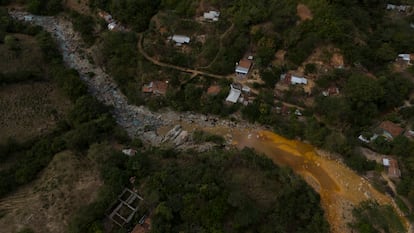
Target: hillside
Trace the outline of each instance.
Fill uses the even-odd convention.
[[[31,184],[21,188],[12,195],[0,200],[0,208],[2,217],[0,219],[0,226],[3,232],[16,232],[24,227],[28,227],[38,232],[50,233],[59,232],[63,233],[68,231],[68,223],[72,216],[82,206],[90,203],[95,200],[99,189],[102,185],[97,168],[87,160],[79,158],[69,151],[65,151],[56,155],[35,181]]]

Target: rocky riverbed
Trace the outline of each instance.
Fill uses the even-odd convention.
[[[236,123],[229,120],[224,120],[199,114],[187,113],[179,113],[167,110],[160,113],[154,113],[142,106],[136,106],[129,104],[125,95],[123,94],[114,81],[102,68],[95,65],[91,62],[90,55],[83,50],[83,43],[78,33],[74,31],[73,27],[70,21],[62,17],[38,16],[26,12],[14,11],[9,11],[10,15],[16,19],[40,26],[51,34],[56,40],[66,65],[78,71],[81,78],[88,86],[90,93],[105,104],[113,107],[113,115],[119,125],[125,129],[131,137],[138,137],[154,145],[158,145],[162,143],[172,142],[175,146],[179,146],[183,147],[188,142],[188,132],[179,127],[180,132],[176,135],[171,136],[171,131],[165,135],[160,135],[158,131],[159,127],[169,128],[174,132],[174,126],[181,123],[186,124],[193,124],[199,127],[208,127],[219,126],[228,127],[257,128],[258,126],[247,124]]]

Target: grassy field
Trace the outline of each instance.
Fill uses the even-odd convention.
[[[45,78],[44,81],[33,81],[29,80],[22,82],[0,86],[0,144],[9,138],[12,138],[21,142],[50,131],[60,119],[63,119],[71,106],[70,100],[62,94],[54,83]],[[0,72],[5,74],[25,71],[29,71],[30,73],[45,74],[44,68],[47,66],[42,58],[42,53],[34,37],[21,34],[8,34],[15,39],[15,45],[13,50],[8,44],[0,44]]]
[[[57,154],[49,165],[35,182],[22,188],[12,195],[4,199],[0,200],[0,226],[1,232],[16,232],[24,227],[28,227],[32,229],[36,232],[48,233],[57,232],[67,232],[67,225],[70,218],[75,211],[81,206],[92,202],[95,198],[99,188],[102,184],[97,170],[88,159],[81,159],[68,151]]]
[[[4,44],[0,44],[0,71],[3,73],[7,73],[25,70],[36,71],[40,72],[43,67],[44,69],[44,63],[42,57],[42,53],[34,37],[22,34],[8,34],[16,39],[16,44],[17,48],[15,50],[11,49],[8,45]]]
[[[71,105],[70,101],[59,92],[54,84],[47,82],[36,82],[34,83],[24,83],[8,85],[0,88],[0,142],[4,142],[9,137],[16,139],[18,141],[24,141],[40,134],[47,133],[54,127],[58,120],[63,119]]]

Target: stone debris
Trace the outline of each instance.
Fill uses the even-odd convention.
[[[78,34],[74,31],[71,23],[67,20],[60,18],[48,16],[37,16],[24,12],[10,11],[9,14],[13,17],[19,20],[25,20],[31,23],[42,27],[52,35],[57,41],[65,63],[69,68],[73,68],[79,72],[80,77],[88,86],[90,93],[96,97],[100,101],[107,105],[114,107],[113,114],[118,124],[125,128],[129,135],[133,137],[139,137],[153,144],[157,144],[161,141],[161,137],[154,132],[151,133],[147,132],[144,133],[146,125],[158,127],[162,125],[162,120],[151,112],[139,107],[128,104],[127,98],[123,94],[108,74],[101,68],[94,65],[81,53],[80,46],[83,44]],[[91,79],[90,74],[95,74]]]
[[[240,128],[253,128],[260,129],[259,125],[249,124],[243,121],[222,120],[217,117],[207,115],[191,113],[179,113],[171,111],[166,111],[162,113],[154,113],[142,106],[136,106],[128,104],[127,98],[121,91],[112,78],[106,73],[104,69],[93,64],[83,50],[83,42],[79,35],[74,30],[71,22],[63,17],[41,16],[33,15],[26,12],[14,11],[10,11],[9,14],[16,19],[24,21],[40,26],[52,35],[57,42],[65,63],[70,68],[77,70],[81,78],[87,85],[91,94],[95,96],[98,100],[109,106],[113,107],[112,113],[118,124],[125,129],[131,137],[137,137],[153,145],[159,145],[160,143],[171,142],[180,148],[188,147],[193,148],[187,132],[182,130],[180,126],[175,126],[174,131],[164,137],[157,134],[157,129],[161,127],[166,127],[176,125],[178,121],[188,124],[193,124],[199,128],[209,127]],[[198,151],[204,151],[212,146],[208,145]],[[231,138],[228,142],[231,144]]]

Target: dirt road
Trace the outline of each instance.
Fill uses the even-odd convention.
[[[183,72],[187,73],[191,73],[194,76],[201,75],[209,77],[218,78],[222,79],[223,78],[228,78],[227,76],[214,74],[197,70],[178,66],[170,64],[164,63],[153,58],[147,54],[143,48],[142,43],[143,45],[143,35],[139,33],[138,51],[148,60],[154,64],[159,65],[157,66],[165,67],[177,70]]]

